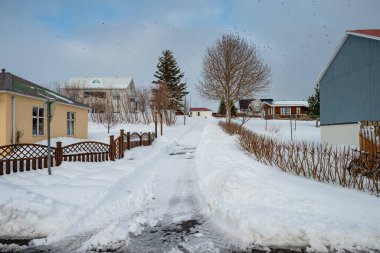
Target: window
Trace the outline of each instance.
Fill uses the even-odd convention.
[[[290,115],[290,108],[288,107],[281,107],[280,110],[280,114],[283,115]]]
[[[301,114],[301,109],[302,108],[298,107],[296,109],[296,114]]]
[[[104,98],[102,99],[106,98],[106,93],[104,92],[99,92],[93,91],[95,92],[87,91],[83,93],[84,98],[88,98],[92,97],[99,98]]]
[[[74,128],[75,118],[75,113],[73,112],[67,112],[67,135],[74,135],[75,131],[74,132],[75,126]]]
[[[113,93],[112,95],[112,99],[115,100],[120,100],[120,94],[118,93]]]
[[[33,115],[32,124],[32,132],[34,136],[44,135],[44,108],[33,106],[32,117]]]

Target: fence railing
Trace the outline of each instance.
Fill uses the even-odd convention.
[[[123,158],[125,151],[138,146],[147,146],[152,144],[156,137],[154,133],[131,133],[129,132],[125,133],[124,130],[120,130],[120,135],[115,139],[113,135],[110,136],[109,144],[99,142],[91,141],[80,142],[64,146],[62,146],[62,142],[56,142],[56,147],[51,147],[50,156],[51,154],[51,167],[62,165],[62,162],[67,161],[96,162],[111,161]],[[14,173],[46,168],[47,168],[48,147],[46,145],[34,144],[17,144],[13,145],[0,146],[0,175]]]
[[[361,122],[360,123],[360,134],[359,132],[360,150],[362,154],[363,155],[368,156],[369,159],[375,160],[380,159],[380,121],[363,121]]]
[[[45,168],[47,167],[48,153],[48,147],[43,145],[35,144],[16,144],[12,145],[0,146],[0,175],[4,175],[4,169],[6,174],[10,174],[12,168],[13,173],[33,170]],[[52,158],[56,156],[56,149],[51,147],[51,156]],[[54,166],[54,159],[52,159],[52,166]]]
[[[155,134],[150,132],[140,133],[135,132],[131,133],[129,132],[125,133],[124,130],[120,130],[120,134],[118,138],[115,139],[115,155],[116,159],[124,158],[124,154],[125,150],[129,150],[136,147],[141,146],[148,146],[152,144],[156,137]]]

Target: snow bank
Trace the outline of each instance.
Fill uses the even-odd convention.
[[[47,238],[40,240],[34,240],[34,245],[48,244],[58,241],[67,236],[90,231],[90,236],[83,244],[84,251],[105,244],[128,240],[129,233],[138,234],[147,221],[144,217],[150,214],[146,204],[152,197],[151,185],[154,185],[152,177],[137,170],[140,166],[140,161],[134,161],[135,157],[144,157],[145,150],[152,147],[143,148],[136,148],[129,152],[127,158],[113,162],[92,163],[70,162],[65,162],[59,167],[52,168],[52,176],[48,176],[47,169],[7,175],[0,178],[0,237],[21,238]]]
[[[278,169],[263,165],[242,152],[239,148],[237,142],[237,137],[227,135],[215,124],[208,124],[204,130],[202,140],[198,147],[195,158],[199,186],[204,203],[204,212],[211,217],[215,224],[228,234],[245,245],[252,243],[256,245],[275,247],[308,247],[311,251],[324,252],[343,249],[355,251],[362,249],[380,249],[380,199],[367,194],[333,185],[324,184],[282,172]]]
[[[291,140],[290,120],[266,120],[256,118],[252,118],[243,126],[260,134],[265,134],[274,137],[286,140]],[[293,140],[306,141],[320,143],[321,139],[320,128],[315,127],[315,121],[296,121],[292,120],[292,125],[293,129],[292,133],[293,137]],[[240,122],[237,119],[236,122]]]

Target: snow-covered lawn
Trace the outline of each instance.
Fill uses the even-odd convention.
[[[265,134],[269,135],[285,140],[291,140],[291,135],[290,120],[265,120],[257,118],[252,118],[243,126],[247,128],[261,134]],[[293,140],[306,141],[320,143],[320,128],[315,127],[315,121],[302,121],[298,120],[296,121],[292,120],[292,124],[293,130],[292,132]],[[240,122],[237,119],[236,122]]]
[[[58,168],[54,168],[52,177],[47,175],[47,169],[0,176],[0,238],[9,237],[44,238],[33,242],[38,245],[54,243],[70,236],[81,235],[81,251],[104,246],[108,249],[115,247],[121,242],[129,244],[130,234],[137,235],[168,217],[174,222],[190,218],[192,206],[177,206],[178,210],[173,212],[173,203],[180,199],[194,198],[188,203],[197,203],[200,212],[229,239],[241,245],[252,244],[273,247],[305,247],[318,252],[343,249],[356,251],[380,248],[380,199],[358,191],[321,183],[284,173],[278,169],[260,164],[240,150],[235,136],[228,136],[218,127],[216,119],[189,118],[185,127],[180,120],[175,127],[164,127],[164,136],[157,139],[152,146],[139,147],[126,152],[125,158],[114,162],[93,163],[65,162]],[[320,130],[312,126],[314,122],[300,122],[296,126],[302,138],[316,138]],[[89,140],[106,141],[108,136],[104,129],[91,123]],[[153,131],[153,126],[124,125],[125,131]],[[252,120],[246,125],[264,132],[264,121]],[[285,124],[290,121],[280,121],[281,130],[286,138]],[[120,127],[111,130],[117,136]],[[178,195],[181,191],[185,192],[183,196]]]
[[[205,211],[222,230],[244,243],[255,243],[259,245],[286,247],[303,246],[319,252],[325,252],[336,249],[358,250],[365,249],[380,249],[380,199],[358,191],[327,184],[317,182],[285,173],[276,168],[263,165],[245,154],[239,149],[236,136],[227,136],[216,124],[210,124],[205,127],[202,140],[198,147],[196,163],[196,168],[199,181],[199,185],[204,201]]]

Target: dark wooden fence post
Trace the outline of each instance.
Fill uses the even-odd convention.
[[[152,133],[148,132],[148,144],[151,145],[152,143],[151,138],[151,134]]]
[[[62,149],[62,142],[58,141],[57,143],[56,141],[56,151],[55,156],[56,162],[56,166],[60,166],[62,162],[63,158],[61,157],[63,156]]]
[[[110,148],[109,153],[110,159],[111,161],[115,161],[115,146],[114,137],[112,134],[110,137]]]
[[[119,158],[123,158],[124,156],[124,131],[122,128],[120,131],[119,147]]]
[[[143,132],[140,136],[140,146],[143,146]]]
[[[129,151],[131,147],[130,142],[130,132],[127,132],[127,148]]]

